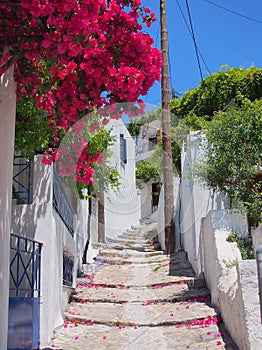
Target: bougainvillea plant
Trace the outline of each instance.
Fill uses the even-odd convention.
[[[99,108],[106,105],[112,105],[111,117],[119,118],[119,112],[114,113],[116,104],[124,102],[133,102],[139,111],[130,111],[130,115],[142,112],[144,105],[139,97],[145,95],[156,80],[160,80],[161,54],[159,50],[153,47],[153,39],[147,34],[143,32],[143,22],[149,27],[155,20],[155,15],[149,9],[142,6],[141,0],[18,0],[4,1],[0,0],[0,75],[12,64],[16,63],[15,75],[17,83],[17,100],[22,100],[24,96],[31,96],[35,101],[36,107],[47,112],[49,123],[53,129],[54,141],[58,144],[65,132],[81,118],[92,111],[94,107]],[[46,158],[46,162],[52,162],[55,158],[55,151],[50,149],[50,154]],[[104,123],[108,122],[105,117]]]

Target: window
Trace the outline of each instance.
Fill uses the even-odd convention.
[[[127,164],[127,153],[126,140],[124,136],[124,134],[120,134],[120,157],[121,161],[125,164]]]

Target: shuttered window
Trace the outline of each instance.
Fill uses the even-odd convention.
[[[121,161],[125,164],[127,164],[127,153],[126,140],[124,136],[124,134],[120,134],[120,157]]]

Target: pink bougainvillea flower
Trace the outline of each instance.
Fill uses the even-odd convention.
[[[217,333],[216,332],[215,337],[221,337],[222,335],[222,333]]]
[[[22,0],[13,6],[1,6],[1,15],[5,20],[1,29],[0,37],[13,49],[4,53],[0,48],[0,75],[4,72],[10,59],[17,56],[15,75],[17,86],[17,99],[21,100],[29,95],[34,101],[36,107],[45,111],[54,135],[54,149],[58,147],[60,142],[60,133],[65,133],[79,120],[85,115],[101,107],[128,102],[138,105],[136,109],[132,108],[124,112],[130,116],[141,115],[145,106],[139,96],[145,96],[156,81],[160,81],[161,77],[162,56],[160,51],[154,47],[154,40],[146,33],[141,25],[141,21],[150,26],[157,19],[148,7],[144,8],[140,0],[112,0],[106,4],[105,0],[88,0],[82,1],[60,0],[52,1]],[[95,183],[88,165],[81,159],[82,166],[74,179],[87,185]],[[102,124],[106,124],[109,118],[120,119],[122,114],[112,106],[112,113],[101,118]],[[55,152],[47,152],[42,160],[46,164],[52,164],[56,159]],[[102,162],[102,157],[94,157],[93,163]],[[23,32],[23,38],[21,42],[16,38]],[[92,131],[97,131],[97,124],[91,126]],[[87,165],[87,172],[83,169]]]
[[[107,337],[105,335],[102,337],[104,341],[105,339],[106,341]]]

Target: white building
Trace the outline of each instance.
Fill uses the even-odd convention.
[[[116,136],[116,141],[111,148],[113,154],[110,161],[111,165],[117,169],[121,177],[121,184],[118,192],[111,190],[107,193],[105,193],[105,200],[104,204],[105,208],[105,233],[107,238],[114,238],[133,225],[138,225],[141,219],[140,196],[139,192],[136,187],[135,169],[136,163],[136,147],[134,142],[122,120],[111,120],[107,127],[112,129],[111,134]]]

